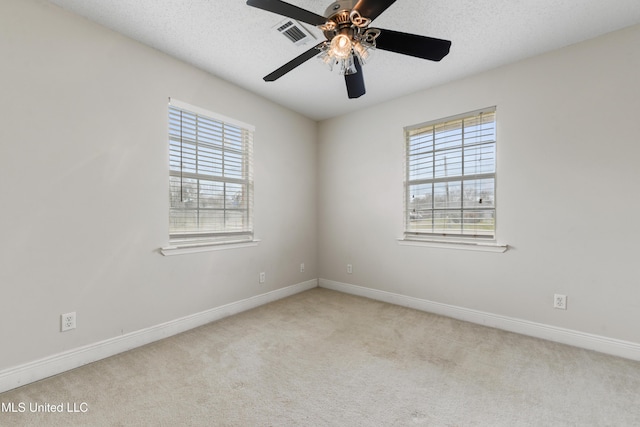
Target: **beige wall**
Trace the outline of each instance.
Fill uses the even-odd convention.
[[[640,25],[606,36],[351,114],[322,122],[319,127],[319,252],[320,277],[331,281],[352,284],[466,308],[634,342],[640,342],[640,279],[637,243],[640,237],[640,167],[640,121],[636,118],[640,108]],[[498,126],[497,173],[497,233],[499,242],[512,246],[510,250],[502,254],[398,245],[403,229],[403,127],[496,105]],[[568,311],[552,309],[553,293],[568,294]],[[346,263],[353,263],[353,275],[346,274]]]
[[[3,319],[0,323],[0,370],[138,330],[317,277],[316,258],[316,123],[140,44],[41,1],[3,0],[0,4],[0,81],[2,100],[0,107],[0,186],[2,237],[0,248],[0,311]],[[168,96],[255,125],[255,231],[261,243],[256,247],[165,257],[157,251],[168,243],[168,180],[167,105]],[[78,327],[72,332],[59,333],[59,314],[76,310]],[[258,273],[267,272],[267,284],[258,284]],[[305,274],[299,271],[300,262],[305,262]]]

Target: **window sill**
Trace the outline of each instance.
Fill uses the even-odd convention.
[[[492,242],[476,242],[454,241],[448,241],[425,239],[413,239],[401,238],[397,240],[400,245],[409,246],[417,246],[437,248],[463,250],[487,252],[502,253],[508,250],[508,245],[505,245]]]
[[[204,252],[242,248],[249,247],[258,246],[260,239],[253,239],[255,240],[228,242],[216,242],[189,244],[184,243],[177,245],[173,245],[161,248],[160,253],[164,256],[170,256]]]

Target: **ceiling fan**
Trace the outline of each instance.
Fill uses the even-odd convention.
[[[449,53],[451,41],[378,28],[369,28],[370,23],[395,2],[395,0],[337,0],[330,5],[322,16],[280,0],[247,0],[247,5],[268,11],[316,26],[323,31],[326,39],[264,77],[264,81],[274,81],[317,55],[331,68],[338,65],[340,74],[344,75],[349,98],[357,98],[365,94],[365,89],[362,71],[362,65],[369,55],[369,50],[375,48],[435,61],[439,61]]]

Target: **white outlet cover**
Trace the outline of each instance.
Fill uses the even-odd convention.
[[[74,312],[69,312],[71,313],[66,313],[61,315],[61,332],[71,330],[76,328],[76,313]]]
[[[555,294],[554,297],[554,308],[566,310],[567,308],[567,296],[565,295],[559,294]]]

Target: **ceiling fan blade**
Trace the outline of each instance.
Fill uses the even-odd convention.
[[[282,66],[274,71],[263,78],[263,80],[268,82],[276,80],[300,65],[312,58],[316,56],[321,52],[317,48],[326,42],[323,41]]]
[[[359,0],[353,9],[358,11],[363,17],[373,20],[376,18],[397,0],[386,0],[382,1],[374,0]]]
[[[344,75],[348,94],[348,98],[352,99],[357,98],[365,94],[365,88],[363,74],[361,65],[357,57],[354,56],[354,64],[356,68],[357,72],[354,74]]]
[[[435,61],[439,61],[449,53],[451,41],[412,34],[383,29],[379,29],[381,34],[375,39],[376,48],[389,51]]]
[[[307,23],[316,26],[325,24],[328,20],[322,16],[282,1],[278,0],[247,0],[246,4],[251,6],[271,12]]]

